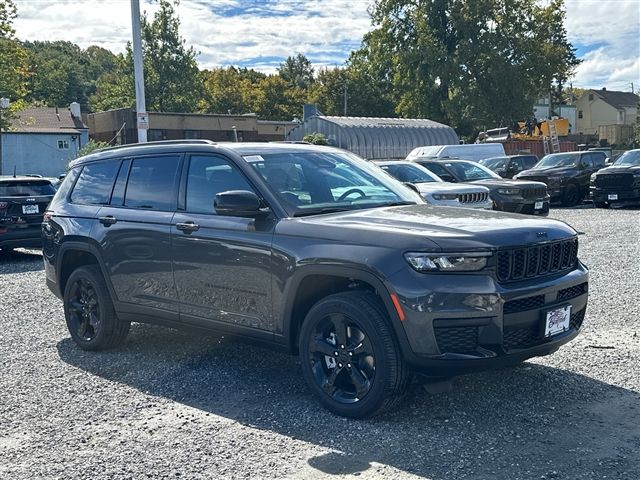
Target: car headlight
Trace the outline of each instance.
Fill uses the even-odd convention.
[[[451,253],[439,253],[409,252],[404,255],[408,263],[418,272],[447,271],[477,271],[482,269],[487,265],[487,261],[491,253],[487,252]]]
[[[590,177],[590,183],[594,183],[596,178],[596,173],[593,173]]]
[[[548,186],[557,185],[561,183],[562,181],[562,177],[549,177],[546,182]]]
[[[458,196],[457,194],[448,193],[444,194],[434,194],[432,195],[435,200],[455,200],[459,197]]]
[[[497,189],[498,193],[505,195],[517,195],[521,193],[521,190],[517,188],[505,188],[501,189]]]

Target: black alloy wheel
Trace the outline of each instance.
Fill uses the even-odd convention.
[[[63,296],[66,324],[73,340],[77,345],[86,350],[101,350],[115,347],[124,341],[129,331],[130,322],[122,320],[116,315],[111,298],[100,269],[95,265],[87,265],[73,271],[66,283]]]
[[[368,417],[392,408],[402,399],[411,375],[403,359],[390,322],[392,321],[378,297],[371,293],[363,291],[353,291],[331,295],[321,300],[309,311],[301,328],[299,346],[303,376],[322,404],[336,414],[354,418]]]

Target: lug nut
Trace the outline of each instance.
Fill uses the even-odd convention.
[[[344,366],[342,365],[344,364],[340,363],[338,365],[340,368]]]
[[[346,365],[348,366],[346,367],[351,368],[351,364],[350,363]]]
[[[353,353],[351,352],[349,352],[349,356],[352,357],[353,355]]]
[[[343,349],[346,347],[343,345],[341,345],[340,348]]]
[[[338,356],[339,354],[336,350],[334,353],[335,356]]]

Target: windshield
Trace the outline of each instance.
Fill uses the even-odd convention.
[[[439,178],[420,165],[414,164],[387,164],[379,166],[395,178],[403,182],[415,183],[417,184],[421,183],[442,182]]]
[[[12,181],[0,182],[0,196],[42,196],[53,195],[55,194],[55,190],[50,182],[36,181],[23,181],[18,180]]]
[[[622,155],[615,161],[614,165],[618,166],[625,165],[640,165],[640,150],[631,150],[626,152]]]
[[[451,171],[459,182],[489,179],[501,179],[501,177],[497,175],[486,167],[472,162],[454,162],[450,163],[445,163],[445,165],[449,171]]]
[[[259,172],[271,189],[279,198],[285,208],[295,216],[299,216],[333,211],[350,210],[382,206],[424,203],[420,196],[384,173],[376,166],[354,155],[341,152],[316,152],[303,151],[244,156],[246,161]]]
[[[562,153],[560,154],[551,154],[544,157],[533,167],[534,169],[554,167],[563,167],[576,166],[579,159],[579,154],[575,153]]]
[[[503,169],[502,170],[506,169],[506,166],[508,158],[504,157],[497,157],[493,158],[481,159],[478,163],[494,171]]]

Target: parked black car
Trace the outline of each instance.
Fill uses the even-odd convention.
[[[581,202],[589,191],[589,182],[592,174],[605,166],[606,154],[600,151],[577,151],[572,152],[549,154],[542,158],[532,169],[524,171],[514,177],[521,180],[530,180],[544,182],[547,186],[552,202],[559,201],[566,206],[574,206]]]
[[[591,197],[596,207],[602,208],[606,208],[612,205],[627,205],[640,204],[640,149],[635,149],[626,152],[616,160],[613,166],[602,169],[591,175],[590,188]]]
[[[497,173],[500,177],[507,178],[512,178],[517,174],[524,170],[527,170],[533,167],[539,160],[536,155],[526,155],[516,155],[496,157],[489,158],[477,161],[482,165]]]
[[[490,196],[493,201],[495,210],[525,214],[548,215],[549,211],[549,197],[545,183],[529,181],[527,182],[504,179],[489,169],[475,162],[467,160],[438,159],[428,158],[424,159],[420,158],[413,161],[427,168],[443,180],[451,182],[463,182],[477,184],[489,188]]]
[[[41,224],[45,210],[56,191],[51,182],[47,179],[30,176],[0,176],[0,249],[6,252],[14,248],[23,247],[38,247],[42,246],[41,233]]]
[[[64,303],[64,313],[72,339],[84,350],[99,350],[122,344],[133,321],[195,327],[244,338],[300,355],[303,376],[325,407],[341,415],[360,418],[392,407],[399,401],[414,370],[438,377],[522,361],[533,356],[549,354],[574,338],[581,328],[587,304],[588,271],[578,259],[577,232],[563,222],[488,211],[428,206],[417,194],[364,160],[336,148],[299,144],[218,144],[195,141],[149,143],[104,150],[76,160],[45,215],[43,252],[47,285]]]

